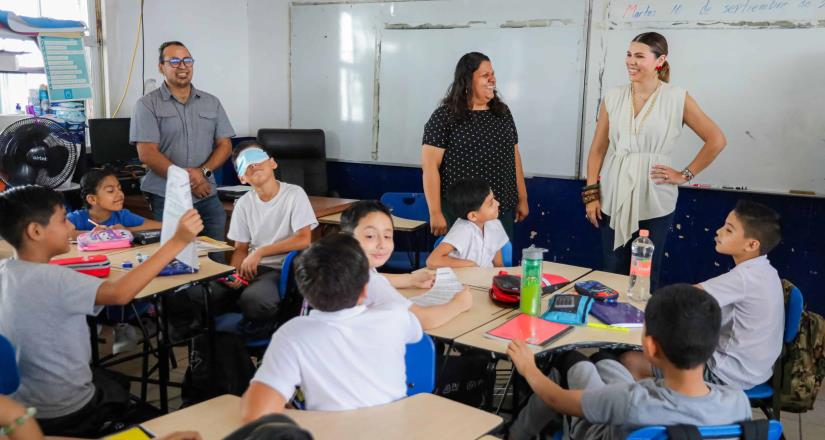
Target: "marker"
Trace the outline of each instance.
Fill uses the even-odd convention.
[[[813,191],[805,190],[790,190],[789,192],[790,194],[799,195],[815,195],[817,194]]]
[[[690,186],[694,187],[701,188],[709,188],[713,187],[709,184],[693,184]]]
[[[749,189],[745,186],[722,186],[722,189],[735,190],[746,190]]]
[[[587,327],[602,329],[609,330],[624,332],[626,333],[629,332],[629,329],[625,327],[621,327],[613,326],[605,324],[589,322],[590,323],[586,323]]]

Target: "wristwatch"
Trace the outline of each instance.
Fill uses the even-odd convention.
[[[202,167],[201,170],[205,178],[207,178],[207,179],[212,176],[213,173],[212,170],[211,170],[206,167]]]

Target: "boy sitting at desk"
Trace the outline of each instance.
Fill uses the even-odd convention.
[[[341,411],[385,404],[404,397],[406,393],[405,372],[405,345],[420,340],[423,331],[417,319],[407,308],[395,303],[367,307],[363,305],[366,296],[369,277],[369,263],[358,242],[349,234],[341,233],[324,237],[296,258],[295,278],[300,291],[313,308],[309,315],[296,317],[287,322],[275,332],[263,360],[241,402],[242,417],[246,421],[254,420],[263,415],[282,411],[298,385],[302,390],[309,410]]]
[[[228,288],[219,284],[213,290],[217,311],[226,307],[227,302],[235,302],[245,318],[244,332],[251,334],[266,333],[267,338],[272,332],[272,320],[276,315],[279,303],[279,292],[278,283],[284,256],[291,251],[304,249],[310,245],[312,231],[318,224],[308,197],[300,186],[278,181],[275,177],[276,162],[254,141],[247,141],[239,144],[233,153],[232,157],[240,182],[251,185],[252,189],[236,201],[227,237],[235,242],[230,265],[235,267],[239,277],[248,282],[248,286],[243,286],[241,280],[230,283]]]
[[[663,378],[649,378],[636,382],[628,370],[604,352],[597,353],[589,360],[579,352],[569,351],[557,362],[563,388],[544,375],[536,366],[533,352],[522,340],[511,341],[507,351],[513,363],[535,393],[510,429],[510,439],[521,439],[536,435],[549,422],[560,414],[573,416],[569,426],[572,439],[623,439],[635,429],[649,425],[723,425],[751,419],[750,403],[744,393],[736,387],[705,382],[703,375],[705,363],[710,357],[719,338],[721,312],[716,300],[706,292],[686,284],[678,284],[659,289],[648,302],[645,312],[645,325],[641,342],[645,358],[663,372]]]
[[[736,386],[742,389],[747,389],[767,381],[771,376],[774,363],[780,355],[784,330],[784,300],[782,284],[777,272],[766,256],[779,242],[781,237],[779,215],[772,209],[762,204],[741,199],[728,215],[723,226],[716,231],[716,252],[732,257],[736,265],[731,271],[701,283],[697,287],[706,291],[719,302],[722,312],[722,326],[719,340],[711,357],[707,362],[705,376],[708,381]],[[660,374],[636,352],[628,352],[622,355],[621,360],[637,378]]]
[[[128,391],[104,375],[92,374],[90,336],[86,316],[98,313],[100,305],[123,305],[129,303],[204,228],[197,211],[190,210],[182,216],[174,236],[143,263],[114,280],[105,280],[82,274],[61,266],[48,264],[50,259],[70,251],[69,240],[75,227],[67,218],[61,195],[52,189],[36,186],[20,186],[0,193],[0,234],[16,249],[17,259],[0,260],[0,332],[9,339],[19,352],[20,387],[12,397],[27,406],[36,407],[38,420],[45,434],[98,438],[104,423],[121,416],[129,400]]]
[[[503,266],[501,249],[510,240],[498,218],[499,212],[499,204],[489,186],[485,181],[478,179],[461,180],[450,187],[446,195],[453,212],[461,217],[457,219],[440,244],[435,248],[427,259],[427,268],[452,267],[499,267]]]

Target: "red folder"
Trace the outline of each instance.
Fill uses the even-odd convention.
[[[501,325],[485,333],[486,337],[507,341],[515,339],[525,340],[530,345],[540,346],[545,345],[561,337],[565,334],[573,329],[574,326],[552,322],[536,317],[520,314]]]

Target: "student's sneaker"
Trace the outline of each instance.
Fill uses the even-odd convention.
[[[137,343],[141,341],[142,337],[139,330],[134,326],[124,323],[117,323],[114,328],[114,340],[112,348],[112,353],[115,354],[136,350],[138,347]]]

